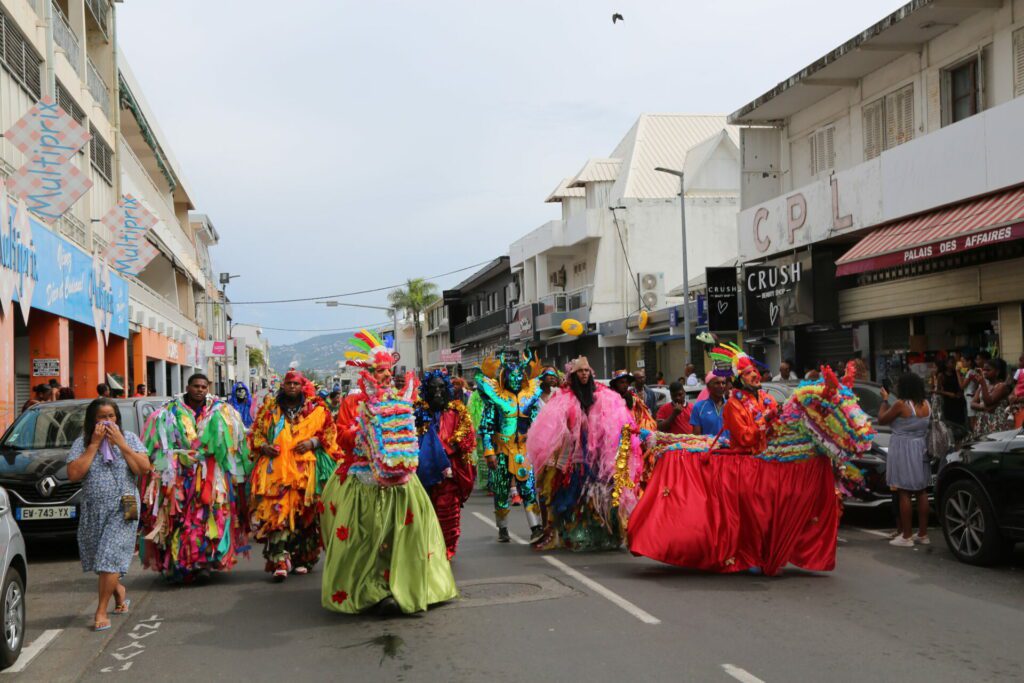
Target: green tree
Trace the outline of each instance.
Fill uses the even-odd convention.
[[[387,297],[392,311],[403,311],[407,316],[412,318],[415,330],[416,365],[421,371],[424,367],[422,345],[422,314],[425,309],[440,298],[436,286],[422,278],[408,279],[405,287],[392,290]],[[395,329],[396,347],[399,330]]]
[[[250,347],[248,350],[248,356],[249,366],[252,368],[261,368],[266,366],[266,360],[262,349],[255,347]]]

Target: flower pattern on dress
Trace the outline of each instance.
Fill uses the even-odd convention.
[[[337,512],[337,509],[336,504],[332,502],[330,505],[331,514],[336,516]]]
[[[410,507],[406,512],[406,515],[404,524],[407,526],[412,524],[414,516]]]
[[[332,601],[338,604],[342,604],[346,600],[348,596],[347,592],[342,590],[338,590],[331,597]]]
[[[336,530],[336,535],[339,540],[343,541],[349,538],[349,531],[348,527],[341,525]]]

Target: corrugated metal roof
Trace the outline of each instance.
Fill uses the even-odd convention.
[[[593,158],[588,160],[579,172],[568,185],[569,188],[583,188],[585,183],[592,182],[615,181],[618,176],[622,161],[620,156],[616,158]]]
[[[687,158],[691,150],[706,158],[720,139],[722,130],[738,148],[739,132],[737,127],[726,125],[726,115],[643,114],[612,153],[612,157],[626,160],[613,188],[612,197],[616,199],[627,198],[650,199],[670,198],[678,195],[678,180],[671,175],[655,171],[656,166],[691,171],[687,166]]]
[[[581,198],[585,197],[585,188],[581,187],[569,187],[569,183],[573,182],[573,178],[569,177],[562,179],[558,185],[545,200],[546,203],[555,203],[560,202],[564,199],[569,198]]]

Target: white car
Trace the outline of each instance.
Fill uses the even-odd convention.
[[[25,600],[26,594],[27,569],[25,543],[20,530],[14,518],[10,501],[6,490],[0,487],[0,562],[2,562],[2,582],[0,582],[0,609],[2,613],[3,631],[0,643],[0,669],[5,669],[13,665],[21,653],[25,634],[26,612]]]

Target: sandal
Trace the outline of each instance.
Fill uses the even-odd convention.
[[[294,568],[293,573],[297,575],[305,575],[309,573],[309,568],[301,565]]]
[[[104,624],[98,621],[96,621],[92,630],[95,632],[99,632],[104,631],[111,629],[111,623],[108,621]]]
[[[124,615],[129,613],[129,610],[132,603],[131,599],[125,598],[124,602],[120,604],[115,606],[115,609],[113,610],[113,614],[118,615]]]
[[[275,571],[273,572],[273,576],[274,580],[279,582],[284,581],[287,577],[289,572],[288,563],[284,562],[277,563]]]

